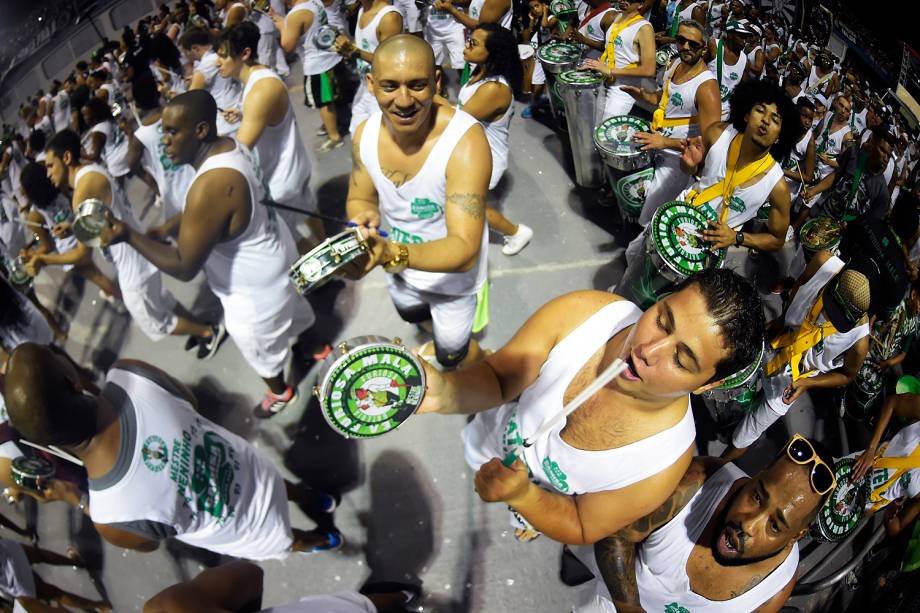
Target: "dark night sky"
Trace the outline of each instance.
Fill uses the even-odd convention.
[[[4,28],[17,25],[36,9],[47,4],[54,0],[31,0],[27,1],[19,0],[0,0],[0,28]]]

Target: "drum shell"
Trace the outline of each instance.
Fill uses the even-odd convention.
[[[72,232],[78,241],[89,247],[101,247],[100,235],[106,224],[105,216],[107,208],[101,200],[90,198],[79,203],[72,227]]]
[[[758,370],[747,380],[737,387],[725,389],[717,387],[702,393],[702,399],[712,419],[720,429],[727,428],[736,424],[746,415],[757,407],[763,396],[763,386],[762,371]]]
[[[671,268],[664,260],[656,250],[650,231],[646,228],[643,241],[645,245],[645,250],[640,261],[635,262],[628,266],[623,277],[617,285],[616,292],[633,302],[642,310],[648,309],[664,296],[670,293],[685,277]]]
[[[563,101],[574,165],[576,182],[579,186],[591,188],[599,187],[603,182],[603,166],[593,141],[595,123],[599,110],[598,100],[601,92],[602,82],[594,84],[570,84],[557,79],[557,85]]]
[[[18,486],[36,491],[39,491],[39,479],[47,480],[53,477],[55,473],[54,465],[49,461],[39,457],[29,457],[21,456],[13,460],[10,469],[12,479]],[[31,466],[24,466],[24,464],[31,464]]]
[[[570,60],[564,61],[552,61],[547,59],[539,52],[548,45],[545,45],[536,52],[537,59],[543,67],[546,80],[545,86],[547,90],[551,109],[558,126],[562,129],[567,129],[564,102],[559,91],[556,76],[558,74],[576,68],[580,62],[582,56],[574,57]],[[551,46],[557,43],[550,43]]]
[[[655,164],[650,156],[643,156],[647,163],[632,170],[628,171],[615,167],[607,162],[612,156],[608,154],[604,158],[604,168],[608,183],[617,200],[621,218],[627,223],[637,223],[642,210],[644,206],[648,183],[653,179],[655,171]]]

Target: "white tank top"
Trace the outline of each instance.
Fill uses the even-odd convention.
[[[912,454],[920,442],[920,422],[915,422],[900,430],[889,442],[882,453],[882,457],[890,458],[897,457],[905,457]],[[902,497],[913,498],[920,495],[920,468],[915,468],[907,471],[903,474],[882,493],[881,497],[890,502]],[[881,468],[875,468],[872,472],[872,486],[873,490],[880,487],[890,479],[897,469]],[[868,503],[867,508],[871,507],[872,503]],[[858,453],[853,455],[858,457]]]
[[[119,284],[124,292],[143,284],[150,277],[160,274],[157,268],[127,243],[118,243],[101,249],[103,254],[112,261],[117,273]],[[122,190],[103,167],[96,164],[90,164],[82,167],[76,172],[74,183],[74,192],[82,178],[90,173],[97,173],[105,177],[108,182],[113,200],[109,205],[115,217],[135,230],[143,232]]]
[[[450,38],[458,33],[461,37],[464,30],[463,24],[454,19],[450,12],[439,10],[434,8],[433,3],[426,4],[427,12],[427,18],[425,24],[425,39],[429,41],[436,42]]]
[[[115,177],[120,177],[126,175],[131,171],[128,162],[128,140],[125,134],[114,121],[109,120],[95,124],[89,131],[103,134],[106,138],[101,156],[110,174]]]
[[[225,311],[233,309],[235,320],[248,316],[255,321],[268,320],[287,307],[289,299],[301,299],[292,292],[287,273],[289,267],[297,258],[296,246],[286,224],[280,223],[274,212],[262,205],[264,190],[255,170],[254,161],[238,143],[234,150],[209,157],[198,170],[193,179],[192,184],[209,171],[224,168],[235,170],[243,176],[248,184],[252,210],[248,226],[238,237],[217,244],[205,260],[204,269],[209,287],[221,301]]]
[[[220,75],[217,63],[218,56],[212,48],[204,54],[195,64],[195,70],[201,73],[206,78],[206,88],[215,99],[218,109],[228,110],[240,107],[241,95],[241,90],[236,81]],[[223,116],[218,111],[218,124]]]
[[[589,358],[617,334],[637,322],[642,313],[633,303],[623,300],[608,304],[592,315],[554,346],[541,368],[538,378],[524,390],[517,401],[503,405],[497,409],[493,420],[474,419],[467,428],[499,428],[501,433],[502,456],[516,450],[531,471],[531,479],[542,486],[567,495],[622,489],[661,472],[676,462],[695,441],[695,427],[688,395],[685,416],[676,425],[643,439],[618,448],[600,451],[588,451],[572,447],[561,438],[565,420],[537,439],[531,447],[522,447],[523,439],[534,436],[544,423],[561,411],[565,391]]]
[[[359,9],[358,16],[355,26],[355,42],[360,50],[373,54],[379,44],[377,33],[377,29],[382,18],[386,15],[394,12],[399,13],[398,9],[390,5],[382,7],[364,28],[360,26],[364,12],[363,7]],[[367,75],[371,69],[370,63],[357,56],[356,62],[360,75]]]
[[[825,120],[824,124],[820,127],[816,141],[816,153],[825,153],[829,158],[836,159],[842,150],[844,138],[851,130],[848,122],[832,133],[830,131],[834,119],[833,113],[829,113]],[[836,169],[834,168],[816,156],[816,171],[817,179],[823,179]]]
[[[713,37],[718,38],[718,36],[721,32],[722,10],[726,4],[722,3],[716,3],[714,2],[709,5],[708,16],[709,24],[711,28]]]
[[[313,13],[313,19],[310,26],[300,39],[301,55],[304,74],[308,76],[321,74],[333,68],[342,61],[343,57],[334,51],[320,49],[315,46],[315,38],[317,30],[323,25],[328,24],[327,10],[320,0],[306,0],[293,6],[285,19],[298,12],[307,11]]]
[[[753,65],[756,59],[756,55],[758,51],[763,51],[763,47],[759,44],[750,51],[746,53],[747,63]],[[761,71],[755,74],[755,76],[759,77],[763,70],[761,67]],[[754,74],[753,71],[752,69],[752,74]]]
[[[67,92],[62,89],[54,99],[53,121],[56,132],[69,127],[71,119],[70,98]]]
[[[486,0],[472,0],[469,5],[469,13],[470,17],[478,21],[480,18],[481,11],[484,5]],[[501,18],[497,23],[502,27],[511,30],[513,14],[512,10],[513,2],[509,4],[509,9]]]
[[[168,220],[183,211],[185,206],[185,196],[195,174],[194,168],[189,164],[177,165],[170,161],[162,141],[162,122],[158,119],[155,123],[148,125],[142,125],[136,129],[135,136],[144,148],[141,164],[156,181],[164,206],[164,213]]]
[[[615,9],[608,8],[598,12],[585,22],[579,26],[578,31],[586,37],[592,40],[603,43],[606,38],[606,33],[602,26],[602,22],[606,15]],[[596,59],[602,54],[601,50],[590,47],[586,47],[585,52],[585,57]]]
[[[698,110],[695,99],[697,91],[703,83],[715,78],[708,69],[704,69],[701,73],[684,83],[680,84],[671,81],[668,87],[669,97],[665,110],[665,117],[671,119],[698,116]],[[664,135],[671,138],[682,139],[701,135],[698,122],[693,122],[689,124],[663,128],[659,131]],[[681,62],[678,58],[666,72],[666,78],[670,79]],[[680,155],[676,151],[668,149],[664,150]]]
[[[722,77],[719,84],[723,111],[722,116],[723,121],[727,118],[729,106],[728,101],[731,91],[740,83],[747,65],[747,57],[743,51],[739,55],[737,62],[733,65],[726,64],[724,60],[724,55],[727,50],[727,47],[723,41],[722,73]],[[708,65],[710,72],[718,79],[719,58],[717,52],[717,57],[713,58]]]
[[[749,476],[731,462],[723,466],[708,479],[685,507],[668,523],[651,533],[639,548],[635,565],[641,605],[647,611],[686,610],[695,613],[734,613],[754,610],[782,590],[795,575],[799,559],[797,542],[783,561],[757,585],[735,598],[722,601],[712,601],[693,592],[686,568],[696,541],[735,482]]]
[[[680,21],[692,19],[692,14],[697,5],[702,3],[696,2],[692,2],[689,6],[678,12],[678,20]]]
[[[640,60],[640,53],[637,47],[637,36],[640,29],[646,25],[650,25],[646,19],[640,19],[624,28],[614,40],[610,41],[610,37],[614,32],[616,25],[622,21],[622,14],[610,26],[606,37],[608,44],[612,43],[614,47],[614,63],[617,68],[621,69],[631,64],[638,64]],[[616,80],[614,87],[625,86],[641,86],[642,78],[634,76],[619,76]]]
[[[382,112],[377,110],[365,123],[359,147],[360,159],[367,169],[377,191],[380,212],[391,229],[391,235],[395,241],[407,244],[416,244],[441,239],[447,236],[447,225],[444,210],[446,198],[446,168],[456,145],[472,126],[478,123],[474,117],[462,111],[456,111],[416,175],[398,189],[381,171],[378,154]],[[488,229],[485,224],[477,263],[470,271],[444,273],[415,270],[410,268],[399,274],[403,280],[416,289],[454,296],[474,294],[479,290],[487,275]]]
[[[271,198],[276,202],[303,207],[304,190],[311,176],[311,163],[299,132],[290,100],[288,100],[288,108],[282,121],[276,126],[266,125],[254,147],[254,151]],[[273,79],[284,85],[284,81],[273,71],[267,68],[253,71],[250,75],[243,92],[244,103],[247,96],[257,82],[264,79]],[[309,0],[314,3],[319,0]]]
[[[770,193],[783,176],[782,166],[774,162],[755,184],[736,188],[732,194],[727,221],[728,227],[739,228],[747,221],[756,217],[760,207],[767,203]],[[730,124],[706,153],[702,175],[694,184],[679,195],[677,200],[686,200],[690,189],[700,192],[717,183],[726,177],[728,152],[732,140],[738,133]],[[698,208],[713,220],[719,220],[723,204],[721,195],[717,195],[714,199]]]
[[[23,295],[16,292],[14,298],[18,300],[24,319],[17,327],[0,327],[0,348],[11,354],[19,345],[29,342],[45,345],[52,345],[54,338],[54,334],[44,317],[35,305]],[[4,421],[9,420],[1,397],[0,406],[3,410],[2,417]],[[11,290],[13,286],[3,277],[0,282],[8,285]]]
[[[345,0],[333,0],[333,2],[330,6],[326,6],[326,11],[328,23],[343,32],[347,32],[349,28],[347,20],[345,16]]]
[[[51,235],[55,248],[58,253],[64,253],[72,250],[76,248],[78,243],[76,237],[71,234],[61,237],[54,236],[50,231],[56,224],[64,222],[72,223],[74,216],[73,208],[68,198],[59,193],[52,204],[48,209],[43,209],[33,205],[33,209],[41,215],[48,230]]]
[[[264,533],[265,526],[278,523],[279,510],[272,504],[271,487],[276,485],[277,470],[245,440],[198,414],[171,382],[136,367],[114,367],[108,372],[102,394],[118,410],[122,441],[115,466],[102,478],[89,480],[90,514],[94,522],[161,539],[173,536],[178,540],[219,553],[237,555],[239,542],[252,539],[251,532]],[[284,526],[279,524],[279,542],[286,540]]]
[[[806,94],[812,96],[824,90],[826,86],[833,78],[835,74],[833,70],[822,77],[818,77],[817,66],[812,66],[811,70],[807,79],[803,85],[805,88]]]
[[[813,129],[809,129],[801,139],[796,144],[782,165],[784,170],[792,170],[797,176],[799,172],[804,176],[804,166],[809,144],[813,134]],[[793,200],[797,197],[802,188],[802,182],[798,179],[791,179],[786,177],[787,183],[790,189],[790,195]]]
[[[492,155],[492,173],[490,183],[490,190],[495,187],[508,166],[509,136],[510,123],[514,113],[513,100],[500,119],[490,122],[480,122],[484,129],[489,143]],[[466,83],[459,91],[457,108],[461,109],[475,94],[484,83],[491,82],[498,82],[511,89],[504,77],[498,76],[485,78],[475,83]]]
[[[844,353],[858,341],[869,334],[869,324],[865,323],[847,332],[836,332],[808,350],[803,357],[801,371],[829,372],[842,366]],[[831,256],[818,270],[814,275],[799,288],[789,306],[784,319],[785,325],[788,329],[798,329],[815,303],[820,293],[831,280],[844,266],[844,262],[835,256]],[[822,324],[825,320],[822,314],[817,321]],[[786,371],[791,372],[788,365]]]

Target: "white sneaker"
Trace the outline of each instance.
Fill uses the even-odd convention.
[[[523,224],[518,224],[518,231],[513,235],[504,237],[504,245],[502,248],[502,254],[509,256],[515,255],[525,248],[532,238],[534,233],[532,229]]]

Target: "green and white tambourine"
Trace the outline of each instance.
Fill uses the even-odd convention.
[[[10,470],[12,479],[18,486],[36,491],[40,489],[41,482],[52,478],[55,473],[54,465],[46,459],[36,456],[32,457],[20,456],[12,460]]]
[[[339,344],[325,360],[318,376],[314,392],[320,402],[323,416],[332,428],[347,438],[373,438],[392,432],[417,411],[425,395],[426,383],[424,368],[417,358],[402,345],[399,338],[393,340],[375,335],[369,335],[349,339]]]
[[[318,288],[334,278],[341,275],[343,267],[366,252],[366,243],[361,238],[358,228],[351,228],[329,238],[296,261],[289,269],[289,276],[300,294],[305,295]]]

